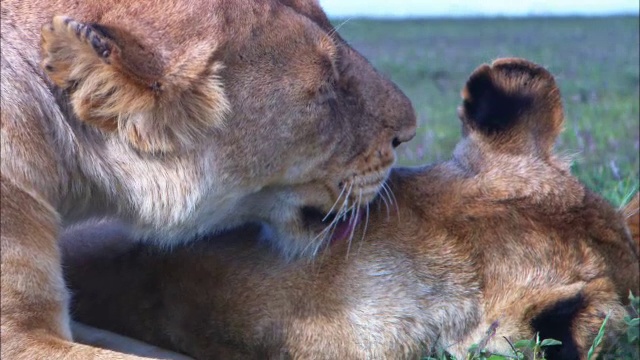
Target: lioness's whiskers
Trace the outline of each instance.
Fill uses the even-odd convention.
[[[326,243],[327,238],[332,237],[334,232],[337,225],[340,220],[341,215],[344,216],[344,214],[348,213],[348,208],[345,212],[345,207],[348,207],[349,203],[349,197],[351,193],[352,189],[353,183],[350,183],[343,202],[334,218],[330,223],[307,244],[303,250],[303,252],[307,252],[310,247],[315,246],[316,248],[313,252],[314,257],[322,245],[322,244]],[[338,198],[334,204],[334,208],[338,202],[347,187],[345,185]],[[331,213],[331,209],[327,216]],[[327,217],[325,216],[324,221]]]
[[[313,246],[316,247],[312,253],[312,258],[316,258],[315,257],[322,246],[322,245],[326,243],[327,238],[330,238],[333,234],[335,230],[335,225],[331,225],[337,222],[333,221],[326,227],[308,243],[305,247],[302,252],[306,253],[309,248]]]
[[[385,179],[385,182],[383,182],[383,188],[390,196],[390,200],[393,204],[396,210],[397,216],[399,220],[400,218],[400,214],[399,207],[397,201],[397,200],[393,191],[388,185]]]
[[[346,194],[345,199],[341,207],[336,216],[336,218],[340,218],[340,216],[345,216],[348,211],[348,207],[349,197],[350,197],[353,186],[353,182],[350,182],[348,190]],[[347,210],[344,209],[346,208]]]
[[[356,223],[359,217],[360,209],[360,205],[362,197],[362,191],[360,188],[357,203],[356,201],[354,205],[355,207],[355,212],[351,217],[349,220],[349,224],[351,228],[351,232],[348,240],[348,244],[346,256],[347,260],[349,255],[353,237],[354,236],[357,223]]]
[[[330,223],[319,233],[313,238],[309,244],[305,247],[304,252],[311,246],[312,246],[324,243],[327,238],[327,236],[332,236],[334,229],[335,231],[335,226],[337,222],[334,218],[331,223]]]
[[[330,215],[335,208],[342,196],[343,195],[346,188],[346,186],[343,186],[341,191],[339,195],[334,203],[326,215],[322,220],[323,223]]]
[[[381,191],[380,190],[379,195],[380,197],[384,203],[386,211],[387,216],[387,220],[389,218],[390,214],[389,204],[384,193]],[[383,186],[382,185],[381,190],[384,190],[384,183]]]
[[[334,34],[337,33],[338,30],[353,18],[354,17],[350,17],[338,25],[334,27],[331,31],[329,31],[327,35],[330,37],[333,37]]]
[[[352,184],[350,184],[349,188],[345,196],[345,198],[337,212],[334,218],[328,226],[328,227],[335,228],[335,227],[340,220],[341,216],[346,212],[344,207],[348,207],[349,201],[349,197],[351,192],[352,186]]]
[[[340,210],[340,211],[336,216],[335,220],[338,221],[345,221],[349,212],[353,208],[354,204],[353,203],[350,207],[349,205],[349,201],[348,201],[351,194],[352,188],[350,185],[349,190],[349,191],[346,198],[344,203]]]
[[[319,238],[324,235],[327,235],[328,231],[330,231],[333,227],[334,224],[337,223],[334,218],[334,220],[325,227],[320,233],[316,235],[312,241],[312,243]],[[321,241],[323,241],[325,240],[324,236]]]
[[[365,223],[362,232],[361,240],[360,240],[358,248],[358,254],[364,241],[366,232],[368,227],[369,217],[369,202],[368,204],[367,202],[365,211],[366,210],[365,215],[366,213],[365,219]]]
[[[343,211],[341,214],[341,218],[343,221],[348,219],[347,218],[347,217],[350,211],[353,210],[354,206],[355,206],[355,202],[350,204],[348,202],[347,204],[343,210]]]
[[[391,205],[389,204],[393,204],[393,202],[384,182],[383,182],[379,193],[385,204],[385,205],[387,212],[387,220],[389,219],[390,215],[390,209]]]
[[[393,204],[393,200],[392,200],[389,192],[388,191],[386,184],[386,182],[383,182],[381,186],[381,190],[385,192],[384,193],[388,199],[391,204]]]

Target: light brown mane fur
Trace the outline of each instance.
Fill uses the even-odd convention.
[[[396,86],[375,71],[367,61],[338,36],[316,0],[146,0],[132,1],[110,0],[3,0],[1,21],[2,53],[2,143],[2,302],[1,357],[11,359],[115,359],[127,356],[71,343],[66,289],[62,277],[58,239],[61,227],[94,216],[115,216],[128,223],[136,234],[169,246],[251,221],[269,224],[275,235],[273,246],[289,259],[313,253],[322,241],[299,235],[305,221],[299,215],[302,205],[327,213],[345,186],[355,189],[349,201],[364,204],[376,197],[395,160],[394,147],[415,135],[415,114],[408,100]]]
[[[562,341],[564,345],[547,349],[547,359],[584,359],[606,315],[611,313],[605,343],[618,335],[625,311],[621,303],[630,290],[638,293],[639,267],[623,214],[571,176],[567,162],[553,154],[552,146],[563,124],[562,98],[552,76],[542,67],[521,59],[502,59],[476,69],[465,86],[460,114],[465,132],[451,160],[423,168],[394,168],[389,183],[396,196],[390,212],[385,211],[386,199],[379,198],[371,205],[369,216],[351,241],[331,244],[315,260],[284,261],[264,243],[258,241],[260,228],[245,228],[168,254],[134,243],[117,225],[71,230],[66,240],[82,253],[65,252],[69,283],[75,292],[74,313],[78,320],[203,359],[291,358],[296,359],[385,359],[418,358],[423,352],[442,347],[462,359],[471,344],[483,342],[487,329],[495,327],[496,334],[484,344],[489,351],[510,353],[509,342],[540,335]]]

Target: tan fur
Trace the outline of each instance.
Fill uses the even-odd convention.
[[[67,309],[67,294],[62,277],[57,239],[61,227],[95,215],[117,217],[130,224],[137,236],[152,238],[168,246],[246,222],[265,222],[276,236],[274,246],[291,259],[311,252],[295,230],[301,203],[326,212],[342,189],[353,184],[360,203],[368,203],[378,193],[395,159],[393,147],[415,134],[415,115],[407,98],[336,34],[316,1],[141,0],[137,1],[6,0],[2,4],[2,111],[2,305],[1,356],[10,359],[56,359],[125,358],[119,354],[72,344]],[[292,186],[325,195],[308,199],[302,191],[292,196]],[[263,216],[266,206],[276,209],[279,216]]]
[[[640,254],[640,192],[633,197],[629,203],[625,205],[622,211],[624,216],[627,220],[627,224],[636,249],[636,254]]]
[[[291,358],[296,359],[388,359],[417,358],[427,350],[443,348],[462,358],[470,345],[479,342],[491,351],[510,352],[509,342],[533,337],[535,332],[564,341],[562,348],[548,349],[548,359],[584,359],[607,313],[611,313],[605,343],[620,332],[624,310],[619,300],[631,289],[638,292],[639,270],[622,214],[587,188],[568,172],[568,164],[554,155],[551,147],[563,123],[561,99],[553,77],[543,68],[522,59],[502,59],[476,69],[465,87],[460,115],[466,133],[450,161],[420,168],[395,168],[389,180],[395,197],[379,198],[371,206],[352,240],[328,244],[318,258],[285,262],[262,241],[259,227],[241,229],[168,254],[137,244],[116,224],[78,228],[69,233],[65,244],[82,250],[81,255],[65,251],[70,283],[75,292],[74,312],[79,320],[203,359]],[[487,339],[487,330],[493,327],[496,333]]]

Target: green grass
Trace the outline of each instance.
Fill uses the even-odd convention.
[[[587,360],[611,360],[615,359],[636,360],[640,359],[640,298],[630,293],[629,297],[628,314],[624,319],[625,324],[620,337],[612,343],[605,344],[603,341],[606,333],[610,314],[606,316],[596,336],[587,353]],[[552,339],[541,339],[537,333],[532,339],[519,340],[513,343],[504,338],[503,341],[508,341],[512,352],[507,354],[492,353],[484,348],[488,341],[496,336],[496,328],[492,325],[479,344],[472,345],[467,354],[465,360],[546,360],[545,353],[550,346],[560,346],[562,342]],[[434,353],[424,356],[422,360],[459,360],[449,354],[444,349],[440,349]]]
[[[565,129],[557,144],[557,151],[574,156],[573,171],[584,183],[616,204],[622,203],[626,196],[638,190],[639,168],[639,21],[638,17],[605,17],[601,18],[540,18],[512,19],[508,18],[486,19],[362,20],[335,20],[342,36],[372,62],[374,66],[397,83],[412,101],[419,117],[418,135],[413,141],[400,149],[400,164],[408,165],[421,164],[447,159],[458,139],[460,127],[456,115],[456,108],[460,102],[459,92],[469,74],[479,65],[499,57],[510,56],[524,57],[545,66],[555,75],[563,94],[566,118]]]

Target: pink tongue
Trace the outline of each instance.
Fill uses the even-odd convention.
[[[348,238],[354,230],[360,220],[360,216],[357,218],[353,218],[353,215],[348,218],[339,222],[335,229],[331,238],[330,243],[332,244],[336,242],[344,240]]]

